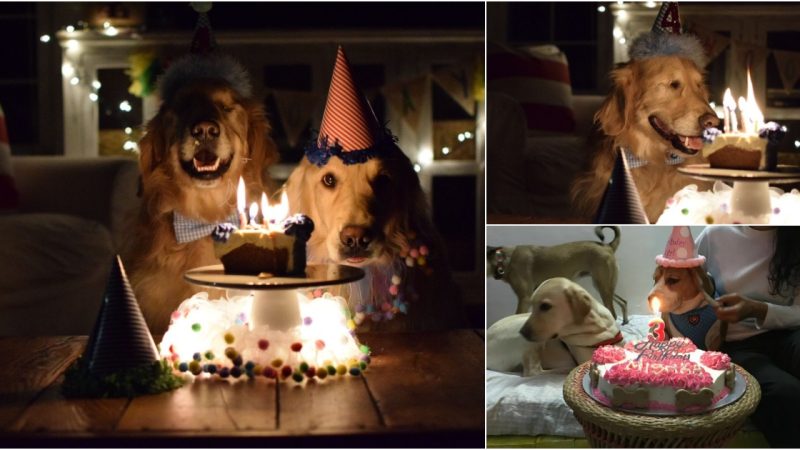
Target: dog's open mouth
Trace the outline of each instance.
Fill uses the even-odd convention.
[[[703,148],[703,141],[701,136],[684,136],[676,133],[672,130],[662,121],[654,115],[650,115],[648,119],[651,125],[661,137],[670,142],[674,148],[688,155],[695,155]]]
[[[195,154],[192,160],[187,161],[181,160],[181,166],[185,172],[194,178],[205,180],[212,180],[220,177],[229,169],[232,159],[230,158],[223,160],[209,149],[202,149]]]

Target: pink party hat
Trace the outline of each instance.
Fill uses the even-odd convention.
[[[355,84],[350,65],[342,47],[339,45],[326,105],[319,133],[318,143],[319,147],[338,145],[343,153],[372,148],[378,140],[378,133],[380,129],[375,115],[370,106]]]
[[[652,28],[652,31],[662,33],[682,34],[682,30],[678,6],[678,2],[663,2]]]
[[[686,226],[674,226],[663,254],[656,257],[656,263],[662,267],[683,268],[691,268],[703,265],[705,261],[705,256],[700,255],[696,255],[693,238],[690,229]]]

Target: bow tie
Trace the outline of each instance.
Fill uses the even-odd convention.
[[[179,244],[190,242],[210,236],[219,223],[209,223],[186,217],[175,211],[173,214],[173,226],[176,239]],[[230,223],[238,226],[239,221],[238,214],[234,212],[221,223]]]

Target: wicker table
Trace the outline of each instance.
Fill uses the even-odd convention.
[[[591,398],[583,389],[582,381],[591,363],[587,362],[572,370],[565,381],[563,392],[565,401],[571,407],[576,418],[583,428],[592,447],[612,448],[627,447],[720,447],[733,437],[756,408],[760,400],[761,393],[758,382],[747,372],[739,366],[734,367],[746,379],[747,386],[742,397],[733,403],[703,414],[674,416],[650,416],[618,411],[601,405]]]

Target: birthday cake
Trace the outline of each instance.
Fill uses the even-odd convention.
[[[754,134],[740,133],[728,133],[719,135],[710,143],[705,145],[702,152],[704,157],[709,161],[710,167],[715,168],[737,169],[742,170],[765,170],[767,166],[767,139]]]
[[[308,216],[297,214],[282,221],[280,230],[248,226],[238,229],[230,224],[220,224],[213,233],[215,256],[221,260],[226,273],[255,275],[266,274],[278,276],[301,276],[305,273],[306,261],[306,244],[314,228],[313,222]]]
[[[589,372],[591,387],[596,398],[608,406],[656,411],[683,412],[703,411],[730,393],[734,386],[735,372],[727,354],[700,350],[687,338],[673,338],[667,341],[645,340],[629,342],[625,347],[605,346],[598,348],[593,354]]]

